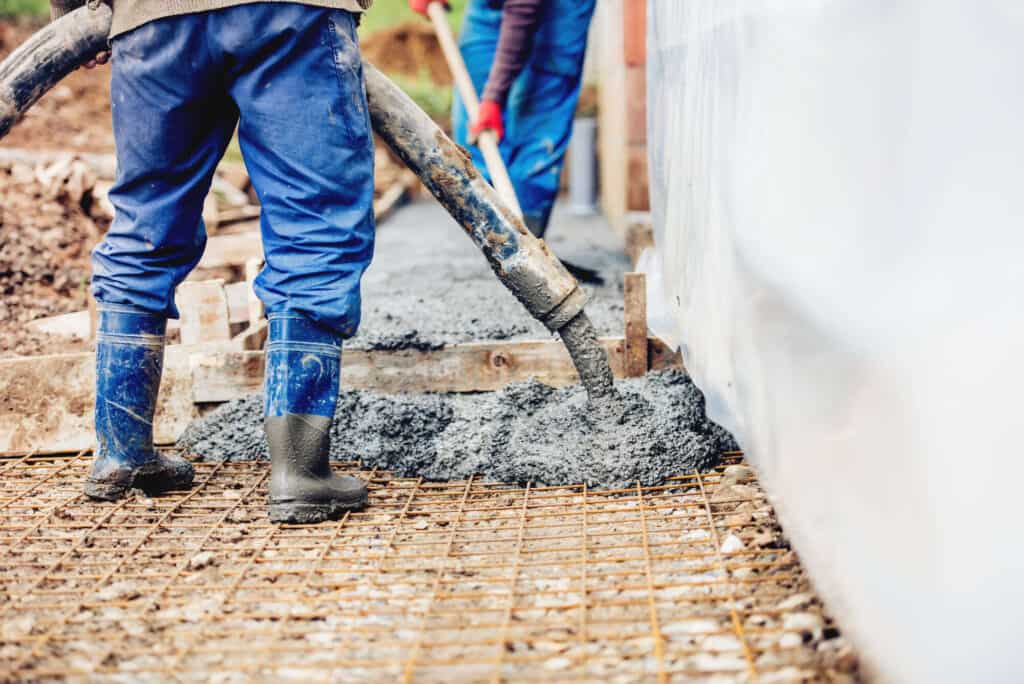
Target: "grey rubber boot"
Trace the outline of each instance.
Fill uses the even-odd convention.
[[[271,459],[272,472],[269,487],[269,517],[273,522],[292,523],[314,523],[339,517],[346,511],[362,508],[367,503],[368,491],[366,484],[357,478],[333,473],[329,463],[331,425],[335,411],[340,384],[341,339],[300,314],[287,312],[269,315],[269,337],[266,356],[265,427]]]
[[[272,522],[297,523],[315,523],[340,517],[344,512],[364,508],[368,498],[367,485],[359,478],[333,473],[328,460],[331,419],[311,414],[287,414],[280,417],[265,417],[265,429],[272,461],[272,473],[269,485],[269,516]]]

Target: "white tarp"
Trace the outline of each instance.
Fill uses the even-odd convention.
[[[1024,3],[1014,0],[648,0],[651,189],[658,250],[648,267],[662,274],[669,336],[682,343],[687,367],[706,392],[713,417],[733,429],[772,494],[788,533],[842,625],[888,682],[1024,682],[1024,656],[1017,650],[1024,626],[1024,473],[1018,434],[1024,419],[1024,95]]]

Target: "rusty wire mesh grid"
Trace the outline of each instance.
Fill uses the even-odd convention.
[[[752,474],[735,455],[713,473],[675,478],[665,485],[610,492],[575,488],[519,488],[479,481],[432,483],[371,471],[371,507],[332,523],[307,527],[271,525],[265,515],[266,463],[198,464],[195,488],[152,499],[139,496],[111,504],[92,503],[79,494],[90,455],[0,460],[0,674],[2,679],[117,681],[224,681],[271,680],[387,682],[612,681],[857,681],[857,659],[821,606]]]

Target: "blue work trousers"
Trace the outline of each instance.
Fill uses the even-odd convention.
[[[256,292],[270,313],[299,312],[344,339],[355,334],[360,318],[360,280],[373,255],[373,146],[356,30],[357,17],[350,12],[272,1],[159,19],[113,39],[111,97],[118,166],[117,180],[109,195],[117,213],[106,237],[93,251],[93,291],[97,301],[177,318],[173,291],[201,259],[207,239],[200,213],[216,167],[237,128],[241,152],[261,204],[261,230],[266,263],[256,281]]]
[[[580,92],[588,32],[596,0],[547,0],[543,6],[540,22],[533,38],[531,56],[523,70],[514,82],[504,107],[505,136],[499,146],[525,217],[540,226],[546,226],[559,190],[561,173]],[[495,58],[500,33],[502,6],[501,0],[469,0],[460,34],[460,48],[478,95],[482,93]],[[457,142],[471,151],[475,165],[490,181],[480,149],[468,143],[470,122],[462,99],[456,95],[452,112],[454,133]]]

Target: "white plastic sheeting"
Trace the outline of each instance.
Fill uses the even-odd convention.
[[[649,266],[663,281],[664,334],[682,343],[687,367],[708,395],[711,413],[734,431],[767,484],[790,536],[842,625],[887,682],[1024,682],[1024,658],[1018,646],[1024,626],[1024,475],[1019,434],[1024,421],[1024,7],[1018,0],[648,0],[651,193],[658,250]]]

